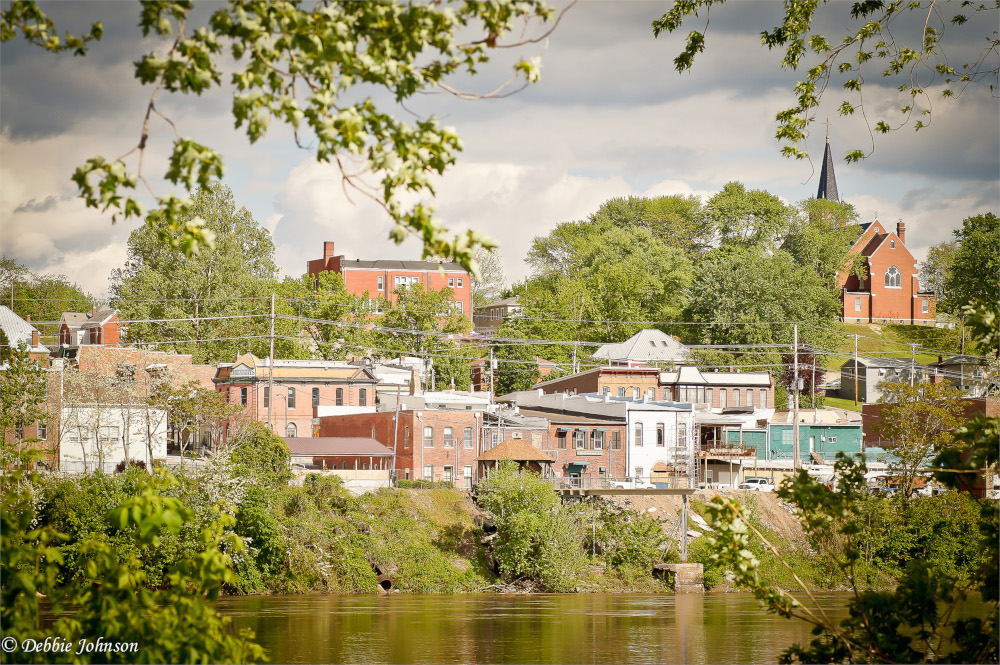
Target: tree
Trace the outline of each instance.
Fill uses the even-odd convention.
[[[232,76],[234,119],[252,144],[264,136],[272,120],[289,125],[299,146],[313,144],[317,161],[336,163],[346,186],[380,204],[396,223],[389,236],[398,244],[411,234],[423,240],[424,255],[456,260],[475,274],[474,247],[496,244],[475,230],[451,237],[432,218],[430,208],[416,197],[404,204],[401,194],[434,195],[431,175],[443,173],[454,162],[462,144],[452,128],[442,127],[434,116],[406,123],[385,108],[408,110],[405,103],[415,96],[440,89],[466,98],[499,95],[505,86],[490,95],[472,95],[456,90],[448,81],[466,74],[476,74],[496,48],[516,46],[503,38],[533,18],[546,23],[556,14],[539,0],[436,4],[391,2],[319,3],[309,10],[289,0],[263,3],[231,2],[213,11],[203,25],[193,26],[192,1],[141,4],[138,24],[144,35],[162,38],[164,53],[150,52],[135,61],[135,78],[153,88],[136,148],[119,158],[92,157],[72,176],[88,206],[112,212],[112,220],[144,217],[153,235],[191,254],[214,239],[186,197],[169,194],[156,197],[156,208],[147,212],[132,192],[141,180],[149,187],[142,165],[161,91],[200,94],[221,84],[226,46],[236,63]],[[2,12],[0,40],[7,41],[20,34],[28,41],[53,52],[68,51],[84,56],[90,42],[102,38],[103,26],[95,22],[86,35],[60,37],[53,21],[32,2],[15,2]],[[178,136],[174,141],[164,179],[190,193],[224,174],[220,153],[192,139]],[[536,58],[516,61],[514,75],[526,84],[538,80],[540,64]],[[365,181],[358,171],[371,173],[375,182]],[[132,171],[124,160],[138,160]]]
[[[44,407],[47,397],[47,383],[44,373],[36,361],[32,360],[26,344],[23,343],[8,350],[9,355],[5,358],[6,366],[0,372],[0,435],[2,439],[2,457],[0,461],[5,465],[11,463],[24,456],[27,447],[38,439],[24,439],[24,428],[29,425],[47,422],[48,414]],[[6,336],[0,342],[7,346]]]
[[[23,318],[30,316],[33,322],[50,321],[58,321],[64,311],[89,311],[94,305],[94,298],[85,292],[77,284],[71,284],[64,275],[40,275],[32,272],[12,258],[5,256],[0,260],[0,293],[5,301],[9,296],[8,303],[13,311]]]
[[[633,197],[612,199],[604,203],[589,219],[598,224],[608,223],[619,228],[643,228],[649,230],[658,241],[684,251],[693,262],[710,247],[712,240],[712,228],[705,218],[703,204],[697,196],[670,195],[655,198]]]
[[[996,95],[999,68],[992,61],[1000,43],[996,30],[998,6],[994,3],[958,2],[889,2],[874,0],[850,3],[850,17],[840,15],[846,5],[822,4],[830,19],[848,26],[844,35],[823,35],[815,26],[824,24],[817,2],[786,1],[782,24],[761,32],[761,42],[769,49],[784,49],[782,68],[794,70],[805,69],[806,75],[794,85],[796,104],[776,114],[778,125],[776,136],[784,145],[782,151],[785,156],[803,158],[809,155],[803,147],[827,86],[839,83],[845,92],[838,113],[846,117],[860,110],[869,129],[882,134],[911,124],[917,131],[930,123],[934,94],[953,99],[975,84],[988,85],[991,94]],[[723,3],[719,0],[675,0],[670,9],[653,23],[654,36],[675,31],[705,10],[705,28],[689,31],[683,51],[673,60],[677,72],[690,71],[695,57],[705,49],[709,9]],[[901,121],[877,119],[872,127],[870,116],[887,114],[894,104],[864,104],[863,87],[873,85],[869,72],[880,69],[888,89],[895,88],[902,99],[895,106],[902,114]],[[969,57],[953,57],[952,48],[959,49],[982,38],[983,48]],[[852,148],[845,158],[854,162],[866,156],[863,150]]]
[[[503,268],[501,255],[497,249],[489,250],[482,248],[478,248],[475,255],[475,259],[479,267],[479,277],[472,276],[471,284],[472,302],[473,310],[500,299],[503,290],[506,284],[506,280]]]
[[[964,219],[961,228],[953,231],[958,245],[951,268],[945,281],[949,307],[957,310],[975,300],[985,303],[1000,303],[1000,255],[1000,220],[995,213],[987,213]]]
[[[769,250],[776,248],[788,232],[794,213],[792,208],[782,203],[778,197],[763,190],[755,190],[747,191],[744,185],[738,182],[730,182],[725,185],[722,191],[711,197],[706,204],[705,213],[719,237],[721,244],[742,247],[762,247]]]
[[[852,274],[863,278],[867,276],[864,257],[850,251],[859,234],[856,210],[853,205],[829,200],[811,198],[800,202],[781,246],[793,257],[798,264],[810,268],[827,284],[836,285],[838,274]]]
[[[920,285],[923,290],[935,293],[938,310],[943,312],[952,310],[954,305],[952,296],[947,287],[958,246],[956,241],[939,243],[930,247],[927,252],[926,259],[919,266],[919,279]]]
[[[534,345],[511,344],[501,345],[495,343],[493,356],[496,360],[497,366],[494,378],[494,391],[497,396],[517,391],[528,390],[538,382],[540,375]]]
[[[129,336],[131,343],[192,354],[196,363],[213,363],[231,360],[249,347],[259,355],[266,355],[271,292],[274,288],[277,270],[273,260],[274,246],[268,231],[259,227],[245,207],[238,209],[229,188],[217,182],[198,192],[187,215],[204,219],[204,227],[214,232],[216,250],[186,256],[159,241],[157,231],[151,226],[142,226],[131,233],[128,244],[128,259],[124,267],[113,271],[111,281],[112,303],[129,323]]]
[[[893,471],[899,473],[903,480],[901,487],[903,494],[908,496],[912,492],[914,479],[932,456],[950,445],[953,440],[952,432],[962,423],[963,397],[957,389],[939,384],[925,384],[887,383],[882,385],[882,396],[879,401],[883,406],[873,430],[884,442],[883,446],[894,454],[900,460]]]

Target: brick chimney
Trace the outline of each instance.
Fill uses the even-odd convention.
[[[33,349],[38,348],[40,344],[39,339],[40,332],[36,329],[32,329],[31,336],[31,346]]]
[[[902,220],[898,220],[896,227],[896,233],[899,238],[901,242],[905,244],[905,225]]]
[[[334,255],[334,241],[325,241],[323,246],[324,248],[324,259],[331,259]]]

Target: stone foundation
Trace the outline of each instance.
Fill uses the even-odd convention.
[[[704,593],[703,564],[697,563],[679,563],[675,564],[658,564],[654,566],[654,574],[658,571],[667,576],[668,580],[672,582],[675,593]]]

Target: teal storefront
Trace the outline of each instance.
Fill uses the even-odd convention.
[[[813,424],[799,423],[800,454],[801,458],[807,458],[810,452],[818,453],[825,461],[833,461],[840,452],[851,456],[862,452],[862,423],[850,424]],[[757,459],[768,460],[792,459],[794,434],[792,424],[770,424],[769,429],[770,436],[767,445],[757,448]]]

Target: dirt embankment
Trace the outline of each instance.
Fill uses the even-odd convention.
[[[689,539],[711,533],[710,529],[701,524],[694,508],[696,503],[706,503],[718,495],[739,500],[745,507],[752,506],[752,500],[756,499],[756,510],[762,525],[773,530],[782,539],[794,544],[803,543],[805,539],[804,534],[797,518],[792,514],[790,506],[781,500],[772,492],[733,491],[727,492],[719,492],[715,490],[699,490],[689,497]],[[640,496],[614,497],[615,502],[649,514],[662,522],[664,533],[674,539],[679,537],[678,523],[680,519],[682,499],[678,496]]]

